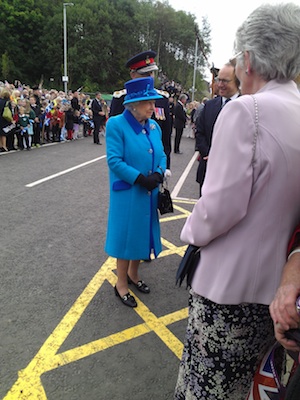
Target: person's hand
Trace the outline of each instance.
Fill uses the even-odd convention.
[[[207,160],[206,161],[208,160],[208,156],[204,157],[203,156],[203,160]]]
[[[286,330],[281,327],[280,323],[275,323],[274,326],[274,333],[277,340],[284,348],[293,352],[299,352],[300,350],[300,346],[293,340],[287,338],[286,335]]]
[[[156,188],[159,184],[163,182],[163,179],[162,175],[157,172],[156,172],[146,177],[142,174],[139,175],[135,182],[135,183],[139,184],[144,187],[149,191],[151,191]]]
[[[293,351],[299,351],[300,349],[294,341],[290,340],[285,337],[285,332],[290,329],[299,327],[300,317],[297,312],[296,306],[295,305],[299,292],[298,288],[295,285],[289,284],[279,287],[279,288],[269,308],[270,309],[270,313],[274,323],[274,331],[276,339],[286,348]]]
[[[285,330],[293,328],[297,328],[300,320],[295,304],[299,293],[297,287],[291,284],[288,285],[280,286],[270,306],[270,312],[274,323],[280,323],[281,327]]]
[[[167,179],[171,177],[172,175],[171,170],[170,169],[166,169],[164,175],[165,178]]]

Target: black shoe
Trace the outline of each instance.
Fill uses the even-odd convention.
[[[148,263],[152,262],[152,259],[150,257],[147,259],[143,259],[143,261]]]
[[[144,281],[140,280],[137,283],[133,282],[129,276],[127,276],[127,279],[129,284],[133,284],[139,291],[146,294],[150,293],[150,288],[146,285]]]
[[[175,151],[177,152],[173,152],[176,154],[183,154],[182,151]]]
[[[115,285],[114,289],[115,291],[115,295],[120,298],[120,299],[124,305],[134,308],[137,307],[137,302],[136,304],[135,298],[128,293],[123,296],[120,295]]]

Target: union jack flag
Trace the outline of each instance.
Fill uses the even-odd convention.
[[[277,372],[275,367],[274,360],[274,356],[276,349],[280,348],[280,344],[275,343],[269,350],[266,354],[258,367],[254,376],[249,394],[246,400],[284,400],[285,388],[281,383]]]

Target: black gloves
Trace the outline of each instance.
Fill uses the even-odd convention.
[[[136,180],[135,183],[139,184],[144,187],[149,191],[151,191],[156,188],[159,184],[163,182],[163,177],[160,173],[156,172],[146,177],[142,174],[139,175]]]

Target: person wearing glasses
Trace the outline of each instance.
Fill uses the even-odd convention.
[[[257,367],[268,349],[275,341],[272,318],[268,309],[279,286],[286,258],[286,249],[296,221],[300,221],[300,94],[294,81],[300,72],[300,7],[292,3],[274,5],[266,4],[253,11],[237,30],[234,47],[237,54],[234,60],[236,76],[239,80],[242,96],[229,102],[221,111],[214,126],[213,136],[202,193],[181,232],[181,241],[201,248],[201,257],[191,283],[188,325],[175,393],[175,399],[236,400],[245,400],[250,390],[253,377]]]
[[[205,176],[208,158],[212,140],[213,129],[218,116],[222,109],[228,102],[230,100],[234,100],[240,95],[239,90],[239,81],[236,76],[234,66],[227,62],[219,71],[218,76],[214,79],[217,83],[219,96],[206,102],[196,122],[196,148],[199,152],[199,162],[197,170],[196,180],[199,184],[200,188],[200,197]]]

